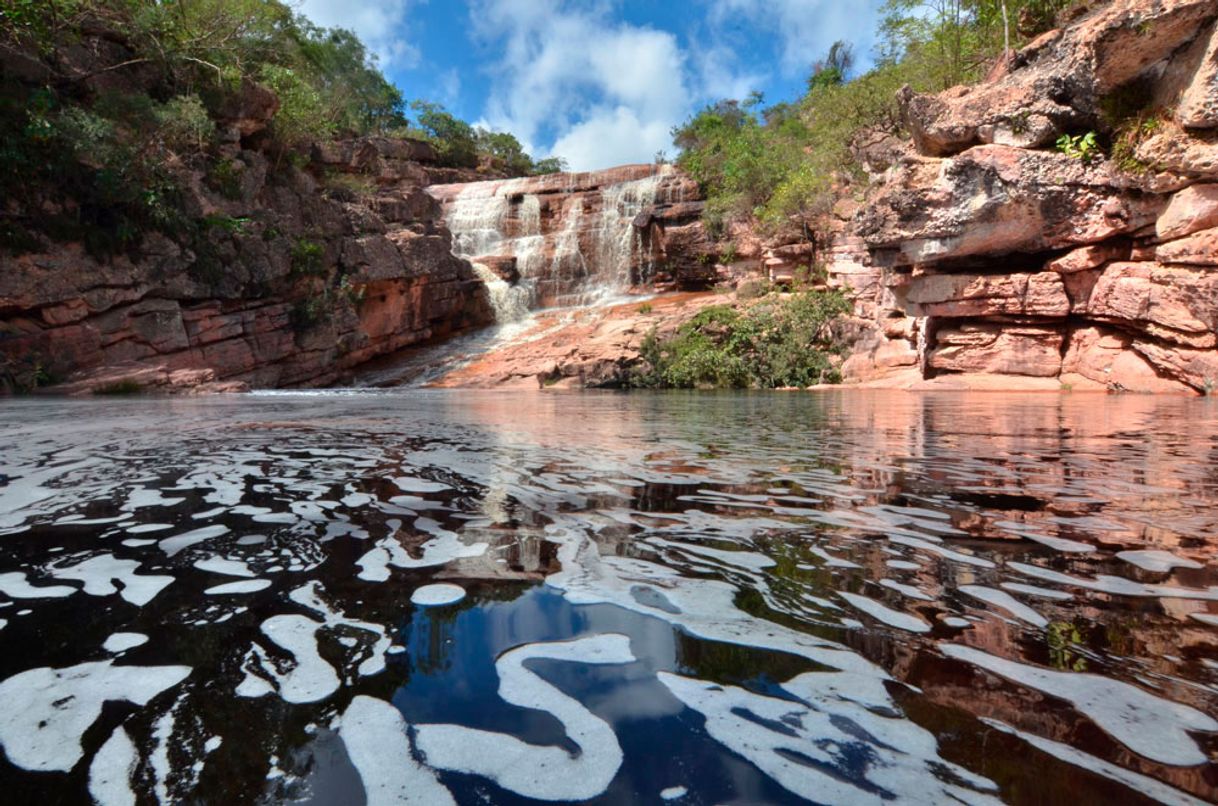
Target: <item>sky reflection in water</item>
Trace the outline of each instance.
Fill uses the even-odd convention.
[[[429,792],[429,800],[514,802],[579,798],[697,803],[885,800],[1050,803],[1218,800],[1218,575],[1211,561],[1218,517],[1218,409],[1210,401],[1076,395],[746,394],[698,395],[531,394],[424,392],[261,395],[193,400],[9,401],[0,408],[0,693],[15,706],[0,715],[0,779],[13,802],[123,802],[132,792],[166,801],[355,803]],[[452,605],[414,606],[410,594],[430,582],[457,582],[468,595]]]

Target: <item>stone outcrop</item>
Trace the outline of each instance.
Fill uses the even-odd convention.
[[[716,278],[715,261],[719,249],[701,221],[704,205],[695,182],[670,166],[628,165],[602,171],[555,174],[501,181],[432,185],[427,191],[444,206],[446,222],[454,232],[456,253],[488,266],[502,276],[523,280],[531,286],[536,307],[569,304],[609,291],[623,292],[633,288],[701,288]]]
[[[877,179],[851,219],[839,221],[832,246],[825,254],[832,282],[852,292],[856,316],[869,323],[869,333],[843,368],[849,381],[896,385],[998,376],[1034,389],[1051,379],[1070,387],[1153,392],[1210,392],[1218,382],[1218,125],[1215,114],[1218,5],[1208,0],[1115,0],[1082,15],[1066,28],[1043,35],[1018,54],[988,83],[925,97],[903,90],[899,100],[916,149]],[[1078,159],[1051,148],[1058,135],[1105,129],[1104,109],[1135,95],[1159,115],[1156,126],[1143,128],[1131,151],[1141,170],[1132,171],[1130,160]]]
[[[77,244],[51,244],[41,250],[5,259],[0,276],[0,386],[30,388],[53,380],[66,393],[135,388],[225,388],[324,385],[341,381],[352,368],[377,356],[491,320],[487,296],[469,263],[454,256],[439,205],[424,192],[431,146],[413,141],[371,139],[317,146],[309,172],[293,169],[273,171],[265,154],[233,146],[224,160],[237,181],[224,195],[210,189],[199,174],[184,175],[189,213],[210,224],[190,247],[152,233],[135,253],[100,261]],[[235,129],[248,133],[253,117],[272,115],[275,104],[252,92],[248,103],[233,112]]]

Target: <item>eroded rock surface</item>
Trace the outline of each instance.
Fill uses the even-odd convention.
[[[827,258],[832,282],[853,293],[856,316],[870,328],[844,367],[848,381],[916,387],[927,381],[981,387],[1031,388],[1028,383],[1141,392],[1209,393],[1218,381],[1218,121],[1214,113],[1218,6],[1208,0],[1117,0],[1085,13],[1064,29],[1046,33],[1016,55],[992,82],[925,97],[904,90],[899,98],[918,153],[905,155],[873,185],[851,220],[839,222]],[[1103,111],[1132,96],[1144,99],[1143,115],[1158,115],[1132,146],[1133,160],[1077,159],[1052,148],[1055,137],[1095,129],[1116,140]]]
[[[201,176],[190,176],[188,207],[202,219],[214,223],[192,250],[159,235],[149,235],[138,253],[99,261],[77,244],[57,244],[42,251],[6,258],[0,277],[0,385],[32,385],[53,381],[65,392],[151,388],[228,389],[332,384],[350,369],[376,356],[491,320],[485,291],[468,262],[454,256],[439,204],[423,191],[434,152],[426,143],[381,138],[342,142],[317,148],[310,170],[270,171],[266,155],[236,148],[225,160],[236,182],[222,194],[206,186]],[[248,103],[233,112],[235,127],[246,132],[252,115],[270,116],[275,105],[253,92]]]

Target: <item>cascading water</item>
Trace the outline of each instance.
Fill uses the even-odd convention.
[[[515,321],[537,306],[598,305],[618,299],[635,283],[650,276],[654,265],[642,233],[633,225],[637,216],[657,203],[668,167],[661,167],[645,176],[605,185],[590,183],[590,175],[571,175],[468,184],[448,201],[446,219],[453,236],[453,252],[478,264],[479,258],[514,259],[519,281],[511,285],[483,265],[476,270],[486,282],[500,322]]]

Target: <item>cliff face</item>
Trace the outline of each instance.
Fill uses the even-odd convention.
[[[427,191],[444,205],[446,221],[455,234],[454,248],[458,254],[483,264],[511,283],[523,281],[531,287],[535,307],[575,303],[608,291],[624,291],[632,287],[700,287],[714,281],[717,249],[701,220],[704,205],[695,182],[672,167],[640,164],[582,173],[569,173],[496,181],[434,185]]]
[[[0,278],[0,384],[26,388],[53,380],[68,393],[111,387],[173,388],[218,384],[219,388],[325,385],[341,380],[352,366],[417,342],[490,321],[485,290],[466,261],[454,257],[439,205],[424,192],[434,154],[426,143],[367,138],[315,148],[309,171],[271,167],[267,155],[232,144],[223,158],[230,181],[221,194],[207,185],[201,172],[183,172],[188,213],[208,223],[204,239],[187,248],[157,233],[148,235],[137,253],[102,261],[90,257],[79,244],[58,244],[37,252],[4,258]]]
[[[1079,387],[1152,392],[1209,392],[1218,382],[1218,32],[1218,6],[1210,0],[1116,0],[1079,19],[1067,29],[1047,33],[1011,59],[1002,75],[985,84],[928,97],[907,93],[900,99],[913,142],[859,206],[842,209],[829,262],[831,277],[854,292],[856,314],[871,325],[871,335],[844,367],[848,380],[907,386],[932,377],[942,383],[1037,388]],[[1053,147],[1060,135],[1082,136],[1090,130],[1111,141],[1114,160],[1077,141],[1073,154]]]

